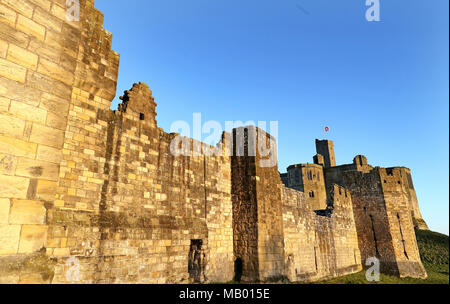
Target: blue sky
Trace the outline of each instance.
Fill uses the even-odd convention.
[[[131,0],[123,1],[97,0],[95,6],[105,14],[105,28],[113,33],[113,49],[121,54],[117,97],[135,82],[142,81],[149,85],[157,102],[158,125],[168,131],[173,121],[182,120],[192,123],[193,112],[201,112],[204,121],[215,120],[225,126],[225,121],[279,121],[279,166],[282,173],[289,164],[311,162],[315,152],[314,139],[323,137],[323,126],[332,128],[327,138],[335,141],[337,163],[350,163],[356,154],[365,154],[372,165],[387,167],[400,165],[411,168],[423,216],[432,230],[448,234],[449,228],[449,17],[449,1],[381,0],[381,22],[367,22],[365,18],[365,0],[281,0],[190,0]]]

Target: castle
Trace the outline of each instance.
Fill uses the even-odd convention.
[[[256,151],[250,151],[251,143],[273,140],[270,135],[255,127],[242,127],[224,135],[217,148],[225,152],[219,156],[196,155],[172,156],[170,144],[177,134],[168,134],[157,126],[155,101],[147,84],[139,83],[125,93],[118,111],[110,110],[111,101],[115,98],[120,55],[111,50],[112,35],[103,28],[103,15],[95,9],[93,0],[80,0],[80,21],[66,21],[66,0],[3,0],[0,4],[0,283],[150,283],[227,282],[234,278],[249,282],[266,282],[285,278],[293,282],[306,282],[348,274],[360,271],[368,258],[376,257],[381,261],[381,272],[426,279],[426,272],[421,262],[413,227],[427,229],[421,217],[410,170],[406,168],[373,168],[364,156],[357,156],[351,165],[336,166],[332,141],[317,141],[314,164],[292,165],[286,174],[280,174],[277,166],[260,166],[266,157],[276,157],[276,150],[268,156]],[[244,143],[245,151],[237,157],[235,151],[238,140]]]

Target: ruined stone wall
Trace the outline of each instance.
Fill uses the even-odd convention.
[[[231,163],[229,157],[208,157],[193,155],[194,142],[190,140],[190,156],[173,156],[169,146],[176,135],[167,134],[157,127],[154,110],[155,106],[149,88],[144,84],[138,84],[125,94],[126,101],[115,111],[97,109],[97,118],[83,122],[84,128],[98,128],[104,132],[96,132],[99,140],[102,135],[104,144],[93,147],[81,140],[73,146],[73,151],[65,157],[69,168],[62,179],[59,189],[63,193],[59,198],[65,205],[55,208],[51,231],[62,231],[63,236],[51,240],[50,255],[58,258],[54,282],[67,282],[67,260],[74,257],[81,266],[81,281],[97,283],[171,283],[196,280],[189,275],[190,249],[194,241],[201,241],[202,258],[200,281],[230,281],[233,276],[233,263],[231,185]],[[76,155],[87,155],[87,159],[80,161]],[[83,198],[87,198],[90,203],[83,204]],[[70,168],[70,164],[75,164],[75,168]],[[72,180],[64,185],[66,179]]]
[[[335,186],[333,190],[333,210],[315,213],[307,202],[304,193],[283,187],[281,190],[283,199],[283,215],[285,236],[286,270],[288,278],[292,281],[310,281],[334,277],[356,272],[362,270],[356,230],[354,222],[350,193],[341,187]]]
[[[1,185],[0,190],[0,276],[2,283],[53,282],[113,283],[132,282],[154,283],[177,282],[189,279],[189,256],[192,242],[202,241],[201,281],[230,281],[233,274],[231,189],[231,163],[229,158],[195,156],[172,158],[168,147],[173,136],[157,128],[155,106],[148,87],[137,87],[133,100],[123,101],[129,106],[115,112],[108,109],[116,91],[119,55],[111,50],[111,34],[102,28],[103,15],[93,7],[93,1],[81,1],[81,22],[67,22],[65,1],[32,1],[1,1],[0,30],[0,124]]]

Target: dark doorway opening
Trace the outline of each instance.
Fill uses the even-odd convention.
[[[241,282],[242,275],[243,269],[243,262],[241,258],[237,258],[234,263],[234,271],[235,275],[234,278],[235,282]]]
[[[188,267],[189,277],[195,281],[193,282],[199,283],[201,282],[202,266],[203,262],[202,251],[202,240],[191,240],[190,252],[189,253]]]

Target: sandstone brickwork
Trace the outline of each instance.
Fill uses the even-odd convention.
[[[402,167],[388,168],[375,168],[369,164],[366,156],[360,155],[355,157],[352,164],[336,166],[334,152],[334,143],[328,140],[322,141],[316,140],[317,154],[313,157],[315,165],[305,164],[290,166],[287,174],[281,174],[281,179],[286,187],[302,191],[306,196],[306,202],[320,214],[324,214],[323,208],[316,208],[316,198],[311,197],[311,193],[324,193],[328,206],[332,206],[336,191],[336,185],[341,186],[351,197],[352,209],[358,240],[362,265],[370,258],[376,257],[380,260],[382,272],[398,275],[402,277],[411,277],[426,278],[427,274],[421,262],[414,229],[427,229],[426,223],[422,218],[412,180],[410,169]],[[323,176],[324,183],[315,182],[314,176]],[[314,166],[319,167],[321,174],[315,173]],[[308,168],[305,175],[299,168]],[[310,186],[312,181],[315,187]],[[320,153],[325,153],[325,157]]]
[[[156,103],[148,86],[139,82],[123,94],[118,110],[110,110],[111,101],[115,98],[120,56],[111,49],[112,35],[103,28],[103,14],[95,9],[93,0],[80,0],[80,21],[68,21],[66,0],[0,0],[0,283],[146,283],[227,282],[238,276],[242,281],[271,281],[286,278],[292,281],[311,281],[359,271],[366,256],[378,255],[387,269],[403,276],[424,276],[412,226],[427,227],[421,216],[409,168],[373,169],[362,156],[351,165],[336,168],[332,141],[319,142],[315,165],[299,166],[299,177],[279,174],[276,160],[277,152],[248,154],[250,143],[263,142],[270,147],[276,143],[270,135],[254,127],[237,128],[231,134],[225,133],[215,148],[185,137],[182,142],[189,144],[185,155],[174,155],[172,148],[178,134],[169,134],[157,126]],[[240,141],[248,148],[243,155],[235,153]],[[223,153],[205,155],[211,148]],[[269,167],[262,164],[274,159],[275,163]]]
[[[367,159],[363,156],[356,156],[353,164],[334,167],[325,168],[326,185],[328,189],[335,184],[341,185],[350,191],[353,202],[353,208],[362,259],[364,261],[372,257],[377,257],[381,262],[382,272],[396,274],[402,277],[410,276],[422,278],[426,277],[426,272],[421,262],[414,230],[415,214],[412,207],[417,206],[417,200],[411,193],[415,193],[408,182],[408,175],[409,169],[403,168],[374,168],[367,163]]]
[[[321,210],[327,208],[327,195],[325,189],[325,180],[322,166],[314,164],[300,164],[288,167],[287,172],[288,170],[286,184],[287,186],[288,184],[290,188],[295,189],[306,194],[308,203],[311,205],[313,210]]]
[[[307,201],[305,194],[282,186],[284,231],[285,235],[286,269],[289,280],[294,281],[311,281],[339,276],[359,271],[362,267],[357,235],[353,213],[351,196],[348,190],[335,185],[333,191],[333,201],[328,210],[322,210],[322,212],[315,212]]]
[[[262,167],[261,162],[266,157],[260,154],[259,149],[254,149],[255,153],[250,152],[252,142],[256,144],[252,147],[258,147],[258,141],[268,139],[274,141],[267,133],[254,127],[234,129],[233,136],[234,155],[236,155],[236,149],[239,135],[244,136],[245,155],[232,157],[233,209],[233,217],[235,256],[243,262],[243,272],[242,280],[249,281],[262,281],[278,279],[284,276],[284,240],[281,193],[279,186],[281,182],[277,166]]]

